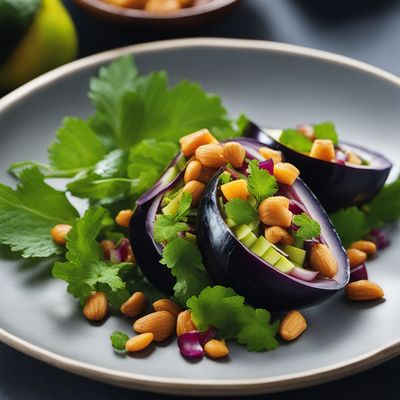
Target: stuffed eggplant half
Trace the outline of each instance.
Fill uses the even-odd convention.
[[[140,199],[130,225],[130,237],[137,260],[148,280],[167,294],[173,294],[176,280],[164,260],[166,246],[178,239],[199,247],[204,266],[209,274],[204,280],[206,286],[213,282],[231,287],[253,305],[278,310],[306,306],[322,301],[343,287],[349,280],[348,259],[339,239],[325,213],[314,196],[298,177],[299,171],[293,165],[283,162],[279,152],[272,150],[267,154],[260,155],[260,144],[254,140],[242,139],[224,143],[219,143],[206,131],[189,135],[181,140],[182,152],[175,160],[154,188]]]
[[[252,123],[248,127],[246,136],[253,138],[271,148],[282,152],[286,160],[296,166],[301,172],[302,179],[306,182],[324,207],[327,212],[333,212],[352,205],[359,206],[371,200],[384,184],[390,172],[392,165],[388,159],[380,154],[355,144],[339,141],[335,127],[330,121],[321,124],[309,125],[301,125],[294,129],[263,129]]]

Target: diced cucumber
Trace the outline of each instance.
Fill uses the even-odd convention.
[[[287,273],[291,272],[294,268],[295,267],[294,264],[285,257],[282,256],[273,266],[282,272]]]
[[[250,250],[251,250],[257,255],[260,257],[271,247],[271,243],[263,236],[259,236],[254,244],[251,246]]]
[[[196,235],[189,232],[186,232],[185,235],[186,239],[191,242],[195,244],[197,244],[197,237]]]
[[[293,246],[298,248],[303,249],[304,247],[304,240],[299,238],[296,238]]]
[[[251,233],[251,228],[247,225],[243,224],[236,228],[234,230],[235,235],[240,242],[244,237],[250,233]]]
[[[229,228],[233,228],[237,225],[236,224],[232,219],[228,218],[227,218],[226,222]]]
[[[180,200],[182,196],[182,192],[179,192],[163,209],[162,207],[162,211],[164,215],[175,215],[177,212]]]
[[[271,246],[262,256],[263,259],[268,263],[272,265],[273,265],[278,262],[282,255]]]
[[[288,255],[289,259],[295,263],[301,266],[303,266],[305,259],[306,255],[306,251],[302,249],[289,245],[287,245],[283,247],[284,253],[285,251]]]
[[[259,236],[259,226],[260,222],[258,221],[256,221],[249,224],[250,229],[251,227],[252,232],[258,236]]]
[[[288,257],[288,253],[287,255],[281,248],[274,244],[272,244],[272,247],[279,253],[283,256],[286,257]]]
[[[257,203],[257,201],[255,197],[254,196],[250,196],[248,199],[249,204],[253,207],[256,207]]]
[[[242,244],[248,248],[252,248],[250,247],[257,241],[257,237],[253,232],[249,232],[244,238],[240,240]]]

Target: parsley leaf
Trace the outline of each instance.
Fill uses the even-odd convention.
[[[345,248],[349,247],[352,242],[362,239],[369,230],[365,215],[365,214],[356,207],[350,207],[345,209],[340,210],[332,214],[330,214],[330,218]]]
[[[44,182],[44,177],[35,166],[21,172],[18,187],[14,190],[6,185],[0,184],[0,243],[10,246],[12,251],[21,251],[24,258],[31,257],[47,257],[53,254],[59,254],[63,253],[63,248],[57,245],[52,239],[50,232],[54,225],[62,223],[73,225],[78,216],[77,212],[67,199],[64,193],[56,190]]]
[[[191,309],[193,320],[199,330],[203,331],[212,326],[216,328],[221,337],[228,339],[235,339],[241,344],[245,345],[249,351],[257,351],[272,350],[279,346],[275,337],[278,329],[278,321],[271,325],[270,322],[270,313],[263,309],[255,309],[244,304],[244,297],[237,295],[231,288],[227,288],[220,286],[206,287],[197,297],[193,296],[187,302],[187,306]]]
[[[256,198],[258,204],[262,202],[265,198],[273,196],[278,190],[278,186],[275,177],[271,175],[266,170],[258,168],[259,162],[256,160],[252,160],[249,164],[250,173],[248,177],[248,189],[250,193]]]
[[[118,351],[123,351],[125,350],[125,346],[128,340],[129,340],[129,336],[126,334],[120,331],[115,331],[111,334],[110,339],[113,348]]]
[[[198,130],[205,127],[215,131],[219,138],[231,136],[238,133],[239,129],[243,129],[244,118],[239,119],[238,129],[234,128],[234,123],[228,118],[227,113],[219,97],[205,92],[200,85],[185,80],[170,89],[167,74],[162,71],[143,76],[139,75],[131,57],[127,56],[116,60],[107,67],[101,68],[99,77],[91,80],[89,95],[96,109],[96,113],[90,118],[90,124],[93,129],[102,139],[104,144],[110,149],[117,147],[126,150],[143,139],[150,137],[175,141],[184,135]]]
[[[190,209],[192,198],[190,193],[183,192],[181,198],[179,202],[177,213],[174,215],[158,215],[154,224],[154,228],[153,235],[154,239],[158,242],[163,242],[165,241],[170,242],[177,238],[177,234],[180,232],[184,232],[189,230],[189,226],[185,223],[187,219],[186,216]]]
[[[210,279],[202,262],[201,254],[198,247],[194,244],[182,238],[178,237],[178,238],[168,243],[163,251],[163,257],[160,263],[165,265],[171,269],[171,273],[175,277],[177,281],[174,287],[174,293],[175,297],[180,304],[184,305],[189,297],[199,294],[203,288],[210,284]]]
[[[66,256],[67,262],[56,262],[53,267],[52,273],[55,278],[62,279],[68,283],[68,292],[83,302],[90,293],[94,290],[100,290],[108,292],[114,292],[125,289],[126,283],[119,277],[120,273],[129,268],[131,264],[125,263],[114,264],[102,260],[102,251],[96,239],[103,226],[103,221],[106,214],[106,210],[99,208],[92,208],[87,211],[82,218],[78,219],[73,229],[69,232],[67,240],[67,252]]]
[[[366,216],[367,222],[370,228],[377,228],[381,227],[385,224],[400,218],[400,178],[393,182],[385,185],[375,197],[367,204],[361,208]]]
[[[311,150],[313,142],[307,138],[295,129],[286,129],[282,131],[282,132],[279,138],[279,142],[296,151],[309,153]]]
[[[318,139],[331,139],[334,145],[338,145],[338,136],[334,123],[330,121],[329,121],[313,125],[314,133],[315,137]]]
[[[166,168],[179,149],[175,143],[168,141],[159,141],[155,139],[147,139],[140,142],[130,149],[129,162],[127,173],[128,177],[134,180],[133,192],[137,194],[141,194],[150,188],[157,181],[161,174]]]
[[[320,235],[321,231],[321,227],[317,221],[311,218],[307,214],[303,213],[302,214],[294,216],[292,220],[293,224],[294,224],[300,228],[296,231],[296,237],[303,240],[309,240]]]
[[[251,206],[249,202],[245,201],[246,200],[236,198],[231,200],[225,204],[225,211],[229,219],[233,220],[236,224],[240,225],[245,224],[249,224],[258,221],[258,214],[256,210]]]

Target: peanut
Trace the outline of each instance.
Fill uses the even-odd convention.
[[[130,221],[133,215],[133,211],[129,209],[125,210],[121,210],[116,217],[115,220],[118,225],[122,227],[129,227]]]
[[[293,310],[288,313],[283,319],[280,324],[279,329],[279,333],[282,338],[287,341],[291,341],[297,338],[305,331],[307,327],[307,323],[303,315],[299,311]]]
[[[365,301],[379,299],[384,297],[384,292],[380,286],[370,281],[366,280],[361,280],[352,282],[347,285],[345,290],[346,296],[349,300],[358,301]]]
[[[286,163],[280,162],[274,165],[274,175],[277,181],[280,183],[288,185],[293,185],[293,184],[299,176],[300,172],[295,166],[289,163]]]
[[[205,188],[204,184],[198,181],[194,180],[190,181],[191,182],[186,183],[184,187],[183,188],[183,192],[186,192],[191,194],[192,198],[192,206],[196,207],[201,198],[203,192]]]
[[[272,159],[274,163],[275,164],[276,164],[282,161],[282,153],[279,151],[277,151],[267,147],[262,147],[259,149],[259,153],[266,159]]]
[[[176,326],[176,330],[177,336],[181,336],[182,334],[196,330],[196,327],[191,318],[191,312],[190,310],[186,310],[181,312],[178,316]]]
[[[350,265],[351,268],[354,268],[360,265],[364,262],[365,262],[367,258],[367,254],[364,252],[354,248],[351,248],[346,250]]]
[[[138,335],[133,337],[126,342],[125,349],[128,352],[138,352],[148,347],[154,339],[154,334],[150,332],[141,334]]]
[[[177,304],[173,301],[169,299],[165,298],[166,299],[160,299],[156,301],[153,303],[153,307],[155,311],[167,311],[171,314],[177,319],[178,315],[182,312],[182,310],[178,304]]]
[[[311,157],[326,161],[330,161],[334,159],[335,157],[335,153],[334,146],[332,140],[328,139],[316,139],[313,143],[310,154]]]
[[[179,141],[181,146],[181,149],[185,157],[191,157],[195,153],[196,149],[202,145],[214,143],[219,143],[207,129],[203,129],[198,131],[182,137]]]
[[[122,304],[120,308],[120,312],[125,315],[131,317],[135,317],[141,313],[142,313],[145,308],[146,304],[146,300],[144,294],[141,292],[135,292]]]
[[[145,316],[135,321],[133,328],[136,332],[141,333],[146,333],[150,332],[154,334],[154,341],[159,342],[167,339],[173,334],[175,326],[175,319],[173,315],[167,311],[156,311]]]
[[[226,164],[226,161],[224,157],[224,151],[222,146],[218,144],[206,144],[208,145],[203,145],[197,148],[195,152],[196,159],[205,167],[214,168],[218,168]]]
[[[85,304],[83,308],[83,313],[86,318],[90,321],[99,321],[103,319],[106,315],[108,311],[108,301],[105,293],[101,292],[94,292],[86,299]]]
[[[193,180],[197,180],[200,178],[202,171],[202,166],[200,162],[196,160],[194,160],[189,162],[186,168],[184,175],[184,182],[187,183]]]
[[[246,154],[246,152],[244,148],[240,143],[234,142],[228,142],[224,144],[223,149],[223,153],[224,159],[234,167],[236,168],[240,168],[243,164]]]
[[[289,202],[287,198],[280,196],[274,197],[266,198],[260,205],[258,209],[259,217],[262,222],[266,225],[278,226],[286,228],[290,227],[292,219],[292,213],[288,210]]]
[[[320,275],[329,278],[333,278],[336,274],[338,270],[337,262],[331,251],[325,244],[320,243],[316,243],[312,245],[310,252],[309,260],[311,268],[317,271],[319,271]]]
[[[285,245],[290,245],[294,243],[294,239],[286,229],[282,228],[279,226],[272,226],[265,229],[265,238],[270,242],[274,244],[279,243],[281,243]]]
[[[375,243],[371,241],[364,240],[360,240],[355,242],[353,242],[350,247],[350,248],[359,250],[367,254],[368,255],[372,255],[376,253],[377,249],[377,247]]]
[[[215,359],[225,357],[229,354],[229,350],[227,346],[226,345],[224,340],[219,340],[213,339],[209,341],[204,345],[204,350],[206,354],[209,358]]]
[[[56,243],[62,246],[66,245],[66,241],[67,235],[72,228],[72,226],[67,224],[57,224],[52,228],[50,232],[53,240]]]

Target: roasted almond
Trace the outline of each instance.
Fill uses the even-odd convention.
[[[172,314],[176,319],[178,316],[182,311],[181,307],[173,301],[169,299],[165,298],[166,299],[160,299],[156,301],[153,303],[153,307],[155,311],[167,311]]]
[[[364,262],[365,262],[367,258],[367,254],[364,252],[355,248],[351,248],[346,250],[347,255],[349,259],[350,267],[354,268],[360,265]]]
[[[86,299],[85,304],[83,308],[83,313],[86,318],[90,321],[99,321],[105,318],[108,311],[108,301],[105,293],[101,292],[94,292]]]
[[[371,241],[363,240],[358,240],[360,241],[353,242],[349,248],[356,249],[363,252],[368,255],[372,255],[376,253],[377,249],[377,247],[375,243]]]
[[[154,339],[154,334],[150,332],[146,333],[140,334],[131,338],[126,342],[125,349],[128,352],[138,352],[143,350],[149,346]]]
[[[240,143],[236,142],[228,142],[224,144],[223,149],[223,155],[226,162],[230,163],[233,167],[238,168],[240,168],[243,164],[246,154],[246,152],[244,148]]]
[[[287,230],[279,226],[272,226],[265,229],[265,238],[270,242],[274,244],[280,243],[286,245],[291,245],[293,244],[295,239],[290,234]]]
[[[179,140],[181,147],[181,149],[185,157],[191,157],[195,153],[196,149],[202,145],[213,143],[218,143],[214,136],[206,128],[201,130],[197,131],[188,135],[184,136]]]
[[[346,296],[349,300],[358,301],[365,301],[379,299],[384,297],[384,292],[382,288],[377,284],[367,280],[361,280],[352,282],[347,285],[345,289]]]
[[[204,345],[204,350],[207,356],[214,359],[225,357],[229,354],[229,350],[224,340],[221,340],[213,339],[209,341]]]
[[[285,198],[280,196],[266,198],[261,204],[258,209],[259,217],[262,222],[266,225],[275,226],[279,226],[285,228],[290,227],[292,219],[292,214],[288,208],[289,204],[289,200]]]
[[[203,145],[197,148],[195,152],[195,156],[198,161],[205,167],[214,168],[218,168],[226,164],[226,161],[224,157],[224,151],[222,146],[218,144],[206,144],[208,145]]]
[[[276,164],[282,161],[282,154],[280,151],[274,150],[270,148],[266,147],[262,147],[259,149],[259,153],[266,159],[272,159],[274,163],[275,164]]]
[[[181,336],[182,334],[196,330],[196,327],[191,318],[191,312],[190,310],[186,310],[181,312],[178,316],[176,324],[176,332],[178,336]]]
[[[311,268],[315,270],[315,271],[319,271],[320,275],[325,277],[332,278],[337,274],[338,268],[337,262],[331,251],[325,244],[320,243],[316,243],[312,245],[310,252],[309,259]]]
[[[52,228],[50,232],[53,240],[56,243],[62,246],[65,246],[66,242],[67,235],[72,228],[72,226],[67,224],[57,224]]]
[[[288,313],[282,320],[279,327],[279,333],[282,339],[289,341],[293,340],[297,338],[305,331],[307,327],[307,323],[303,315],[299,311],[293,310]]]
[[[145,316],[135,321],[133,328],[136,332],[141,333],[146,333],[150,332],[154,334],[154,341],[159,342],[167,339],[173,334],[175,326],[175,319],[173,315],[167,311],[156,311]]]
[[[189,181],[191,182],[186,183],[182,190],[185,192],[190,193],[192,198],[192,203],[190,204],[195,207],[199,202],[203,193],[206,185],[201,182],[195,180]]]
[[[184,182],[187,183],[193,180],[197,180],[200,178],[202,170],[202,165],[199,161],[195,160],[189,162],[186,168],[184,175]]]
[[[145,308],[146,304],[146,300],[144,294],[141,292],[135,292],[122,304],[120,308],[120,312],[125,315],[131,317],[135,317],[141,313],[142,313]]]

